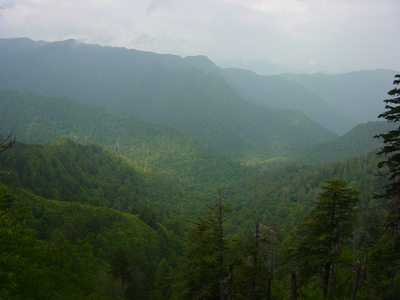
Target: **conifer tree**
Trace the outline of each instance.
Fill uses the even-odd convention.
[[[386,199],[389,210],[390,216],[388,225],[393,228],[398,226],[400,222],[400,126],[386,133],[383,133],[375,136],[375,138],[382,138],[384,145],[378,153],[378,155],[384,155],[386,158],[378,164],[378,168],[387,168],[383,175],[388,177],[390,183],[385,186],[385,192],[377,196]],[[383,118],[390,122],[400,122],[400,88],[396,87],[387,93],[392,97],[383,101],[387,104],[385,107],[386,111],[378,116],[379,118]],[[393,84],[397,86],[400,85],[400,74],[396,74]]]
[[[124,299],[125,299],[125,296],[126,284],[130,282],[131,278],[130,264],[129,264],[126,251],[121,247],[119,247],[116,252],[115,252],[111,262],[110,269],[111,276],[116,280],[120,280],[121,282],[121,292]]]
[[[197,218],[188,237],[188,244],[186,254],[189,260],[185,267],[187,272],[186,276],[187,288],[188,289],[186,299],[209,299],[222,300],[227,299],[229,284],[229,274],[228,247],[228,241],[225,235],[223,224],[226,219],[227,214],[231,212],[230,206],[223,203],[222,191],[218,190],[218,199],[212,204],[207,206],[207,211],[204,215]]]
[[[341,244],[345,242],[348,238],[352,236],[355,223],[357,219],[357,205],[359,202],[360,191],[347,187],[348,183],[344,180],[328,180],[322,188],[322,192],[319,195],[312,211],[303,217],[297,246],[296,246],[298,258],[302,267],[301,273],[305,276],[316,276],[322,279],[322,293],[325,300],[328,296],[328,291],[331,277],[330,276],[335,264],[340,261],[340,254]]]
[[[400,236],[398,231],[400,223],[400,125],[389,131],[375,136],[375,138],[382,138],[384,145],[377,154],[386,158],[378,163],[378,167],[384,170],[380,175],[389,179],[389,183],[384,188],[384,192],[375,196],[384,200],[384,202],[389,214],[386,220],[386,233],[390,233],[386,238],[389,237],[384,245],[377,248],[376,253],[381,254],[373,256],[375,262],[379,262],[384,266],[385,272],[381,274],[387,274],[387,279],[383,276],[380,282],[386,285],[387,289],[385,291],[389,298],[399,293],[398,285],[398,267],[400,260]],[[396,87],[388,92],[391,98],[384,100],[386,111],[377,117],[384,118],[387,122],[400,124],[400,92],[400,88]],[[400,85],[400,74],[397,74],[393,83],[396,86]],[[385,240],[385,237],[381,238]]]

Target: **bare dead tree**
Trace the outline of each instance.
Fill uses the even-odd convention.
[[[4,151],[12,146],[15,142],[15,136],[13,135],[13,131],[11,131],[4,139],[2,135],[0,135],[0,153],[4,152]]]

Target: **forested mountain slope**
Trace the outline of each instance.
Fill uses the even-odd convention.
[[[62,138],[45,146],[34,144],[26,144],[18,143],[14,145],[12,151],[6,151],[0,157],[0,168],[5,172],[11,172],[15,174],[21,186],[42,197],[63,201],[76,202],[112,208],[138,214],[146,213],[148,210],[173,213],[178,211],[182,213],[184,208],[188,214],[196,211],[195,197],[175,180],[161,173],[151,170],[144,171],[141,167],[102,147],[91,144],[79,145],[66,138]]]
[[[296,163],[305,163],[328,162],[338,161],[377,149],[383,146],[382,140],[373,137],[383,132],[387,132],[395,128],[395,124],[382,121],[376,121],[360,124],[358,125],[344,135],[334,140],[310,146],[302,150],[289,153],[265,161],[263,165],[265,166],[271,167],[283,164]]]
[[[294,74],[289,74],[281,75],[307,88],[321,96],[323,100],[342,113],[350,117],[358,123],[363,123],[369,121],[374,121],[381,112],[383,107],[382,101],[387,98],[387,92],[391,87],[394,76],[398,72],[391,70],[367,70],[361,71],[332,75],[320,74],[304,75]]]
[[[197,97],[190,93],[182,94],[175,84],[175,80],[182,81],[181,75],[185,77],[188,71],[194,68],[209,74],[217,73],[243,98],[258,105],[299,110],[313,120],[339,134],[343,134],[359,123],[374,121],[380,112],[381,102],[385,97],[391,80],[396,72],[388,70],[371,70],[332,75],[320,74],[305,75],[289,74],[270,76],[262,76],[248,70],[230,68],[226,69],[219,68],[205,56],[198,56],[182,58],[175,55],[160,55],[155,53],[83,44],[73,40],[53,43],[35,42],[28,39],[2,39],[0,43],[1,52],[3,56],[0,88],[13,87],[22,87],[53,96],[65,96],[76,100],[99,104],[135,114],[145,112],[147,117],[185,127],[182,120],[175,120],[166,113],[158,119],[157,112],[152,110],[151,106],[157,104],[157,99],[172,109],[176,109],[170,98],[179,98],[199,100],[209,97],[206,93]],[[193,82],[201,82],[205,79],[197,76]],[[190,111],[192,108],[185,108],[186,113]],[[224,87],[218,82],[218,89]],[[224,97],[229,96],[223,91]],[[115,103],[109,103],[114,98]],[[137,97],[141,98],[140,104]],[[142,102],[151,101],[146,104]],[[219,114],[213,116],[218,118]]]
[[[97,146],[91,145],[78,145],[64,138],[46,146],[17,144],[1,154],[1,182],[13,190],[15,202],[2,185],[0,191],[2,207],[24,208],[33,212],[30,217],[25,216],[23,226],[36,229],[40,242],[31,231],[28,245],[22,244],[24,251],[16,261],[24,259],[27,266],[49,266],[53,271],[67,277],[64,282],[74,280],[67,289],[58,281],[54,283],[54,292],[67,294],[71,290],[79,295],[88,295],[89,291],[98,299],[105,295],[118,294],[109,271],[118,252],[130,262],[125,263],[139,272],[127,281],[126,293],[135,292],[127,299],[149,299],[152,293],[167,293],[169,299],[174,295],[178,298],[185,290],[181,283],[189,278],[180,277],[188,271],[186,267],[188,256],[178,259],[184,252],[182,234],[187,231],[187,221],[174,220],[173,216],[184,216],[190,210],[205,206],[205,202],[188,202],[193,196],[151,172],[146,175],[131,167],[125,160]],[[323,181],[335,178],[347,179],[352,187],[363,190],[361,212],[373,211],[382,204],[372,198],[372,192],[380,192],[385,181],[379,181],[376,175],[378,158],[374,152],[337,162],[308,165],[289,165],[263,172],[223,188],[223,200],[232,203],[232,211],[224,226],[228,238],[234,237],[235,268],[238,285],[234,288],[247,296],[248,290],[245,275],[250,265],[248,259],[254,221],[258,220],[269,230],[263,229],[263,238],[274,247],[273,268],[274,276],[273,295],[278,298],[288,294],[286,279],[291,267],[284,256],[285,248],[302,216],[310,211]],[[48,254],[47,247],[53,247],[55,255],[61,250],[64,260],[75,261],[60,271],[51,265],[59,261],[47,261],[44,255],[39,262],[34,255],[25,255],[34,251],[31,245]],[[121,209],[131,209],[141,200],[145,200],[145,206],[138,210],[139,217],[153,228],[146,226],[137,217],[100,207],[94,207],[88,204],[112,206]],[[22,274],[42,290],[45,282],[37,279],[54,274],[49,272],[42,275],[36,268],[27,269],[20,265]],[[43,199],[33,194],[57,197],[65,202]],[[271,262],[271,247],[267,246],[263,256]],[[0,222],[0,234],[6,234],[7,230],[4,222]],[[16,240],[24,239],[25,231],[19,230],[20,236],[13,235]],[[7,257],[21,252],[7,248]],[[260,275],[268,276],[269,263]],[[85,276],[85,282],[74,274],[82,269],[79,276]],[[15,265],[4,271],[16,272]],[[26,284],[24,291],[32,289],[32,284]],[[217,198],[216,192],[208,203]],[[194,246],[186,240],[186,247]],[[25,284],[19,277],[18,284]],[[102,283],[97,284],[99,275]],[[50,277],[46,282],[54,282]],[[165,208],[160,212],[157,208]]]
[[[0,135],[12,132],[17,141],[0,154],[0,299],[143,299],[162,300],[219,298],[227,292],[233,299],[322,299],[330,287],[327,299],[338,300],[357,294],[360,299],[396,299],[400,292],[396,233],[388,227],[385,200],[374,197],[388,181],[377,176],[380,159],[375,153],[366,151],[381,146],[372,136],[392,128],[382,122],[362,123],[340,138],[294,111],[257,107],[238,97],[206,57],[179,58],[175,56],[80,44],[75,41],[33,44],[28,40],[14,40],[15,47],[26,46],[26,50],[4,52],[13,59],[1,64],[6,69],[0,76],[1,87],[17,84],[34,89],[37,93],[20,88],[0,90]],[[292,81],[294,93],[306,103],[310,99],[318,106],[320,95],[309,98],[307,87],[283,76],[266,83],[262,77],[257,84],[271,84],[266,90],[269,94],[274,84],[286,92]],[[265,162],[276,166],[257,173],[256,169],[234,161],[233,157],[249,163]],[[75,102],[59,95],[102,106],[108,109]],[[341,184],[338,190],[325,180]],[[332,273],[331,283],[323,276]],[[305,165],[299,162],[323,162]],[[235,80],[245,80],[239,73]],[[321,191],[335,192],[323,196]],[[230,158],[214,150],[230,154]],[[136,115],[149,121],[137,120]]]
[[[105,107],[126,115],[138,117],[144,120],[172,125],[185,131],[208,147],[244,161],[264,159],[285,151],[299,149],[309,145],[334,138],[335,134],[312,121],[299,111],[277,109],[256,106],[238,96],[228,84],[217,73],[210,74],[187,66],[189,61],[175,56],[165,56],[132,50],[81,44],[71,41],[50,43],[24,56],[20,61],[0,75],[0,88],[23,87],[45,95],[68,97],[74,100]],[[173,67],[167,66],[168,61]]]
[[[172,262],[175,249],[179,249],[180,245],[175,239],[168,239],[169,231],[160,225],[163,231],[159,234],[134,215],[106,208],[67,202],[61,202],[42,198],[16,184],[14,180],[12,189],[0,183],[0,228],[2,263],[0,271],[0,298],[5,299],[117,299],[123,295],[119,278],[120,266],[117,261],[123,259],[127,268],[135,268],[138,274],[134,279],[135,285],[131,287],[132,281],[126,283],[125,287],[130,286],[131,292],[141,299],[147,298],[150,293],[155,293],[155,284],[162,279],[156,276],[160,261],[167,258]],[[161,246],[174,240],[176,246],[169,248],[167,253]],[[2,180],[13,175],[0,171],[0,176]]]
[[[261,76],[251,71],[238,69],[223,69],[219,71],[223,77],[234,89],[238,94],[247,99],[253,103],[267,107],[272,106],[287,109],[293,109],[301,111],[313,120],[335,132],[341,134],[345,132],[357,124],[351,117],[338,111],[336,108],[323,100],[320,95],[303,86],[285,78],[279,75],[271,76]]]
[[[238,224],[250,223],[257,219],[270,223],[279,228],[296,225],[302,215],[306,214],[318,195],[320,186],[325,180],[338,179],[347,180],[353,187],[362,191],[362,197],[363,201],[360,208],[364,210],[377,204],[379,200],[373,199],[372,193],[379,193],[387,182],[378,176],[377,163],[381,160],[375,151],[334,162],[309,164],[287,165],[264,171],[248,178],[242,182],[229,188],[229,194],[235,210],[239,211],[232,222]]]
[[[398,72],[393,70],[369,70],[352,72],[340,74],[325,74],[317,73],[309,75],[293,74],[285,74],[269,76],[263,76],[251,71],[237,68],[218,68],[204,56],[186,57],[184,60],[193,66],[207,72],[218,72],[234,90],[242,97],[254,103],[259,105],[293,109],[301,111],[313,120],[339,134],[344,134],[358,124],[376,120],[382,109],[382,100],[386,98],[394,76]]]
[[[211,150],[202,145],[187,134],[169,126],[155,124],[121,116],[105,109],[85,105],[66,99],[44,97],[25,90],[6,90],[0,92],[0,125],[1,131],[6,133],[13,130],[18,141],[25,142],[46,144],[65,136],[81,143],[96,143],[122,154],[137,162],[144,168],[154,168],[180,180],[187,185],[200,187],[213,190],[226,182],[246,176],[250,170],[234,162],[230,158]]]

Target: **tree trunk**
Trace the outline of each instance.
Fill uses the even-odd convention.
[[[223,300],[225,299],[225,293],[224,288],[225,282],[224,261],[224,255],[223,234],[223,229],[222,224],[223,226],[222,211],[222,193],[220,189],[218,191],[218,224],[219,226],[218,231],[219,253],[220,275],[220,299]]]
[[[290,300],[297,300],[297,286],[296,273],[293,271],[291,275],[291,287],[290,296]]]
[[[353,288],[351,298],[351,300],[355,300],[356,299],[356,295],[357,291],[358,283],[360,275],[361,267],[361,262],[359,258],[356,264],[356,273]]]
[[[257,255],[258,251],[259,235],[259,222],[257,219],[255,222],[254,242],[254,246],[253,263],[253,267],[256,268],[257,266]],[[256,283],[255,274],[253,274],[252,283],[251,293],[250,298],[252,300],[254,300],[256,296]]]
[[[229,278],[228,287],[227,300],[233,300],[233,271],[233,267],[232,263],[229,267]]]
[[[326,299],[328,294],[329,281],[330,277],[331,262],[327,262],[326,264],[325,262],[324,270],[323,287],[323,295],[324,299]]]

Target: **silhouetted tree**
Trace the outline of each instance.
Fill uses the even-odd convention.
[[[390,215],[388,225],[393,228],[398,226],[400,222],[400,126],[386,133],[383,133],[375,136],[375,138],[382,138],[384,145],[378,153],[378,155],[382,155],[386,156],[386,159],[378,163],[378,168],[387,168],[383,173],[384,177],[388,176],[390,183],[384,187],[386,191],[382,194],[378,195],[378,197],[386,199]],[[393,97],[385,100],[384,99],[386,112],[382,113],[377,117],[386,119],[389,122],[400,122],[400,88],[396,87],[391,90],[387,93]],[[400,74],[397,74],[393,83],[395,85],[400,85]]]
[[[4,151],[12,146],[15,142],[15,138],[13,134],[13,132],[10,132],[4,139],[2,135],[0,135],[0,153],[4,152]]]

